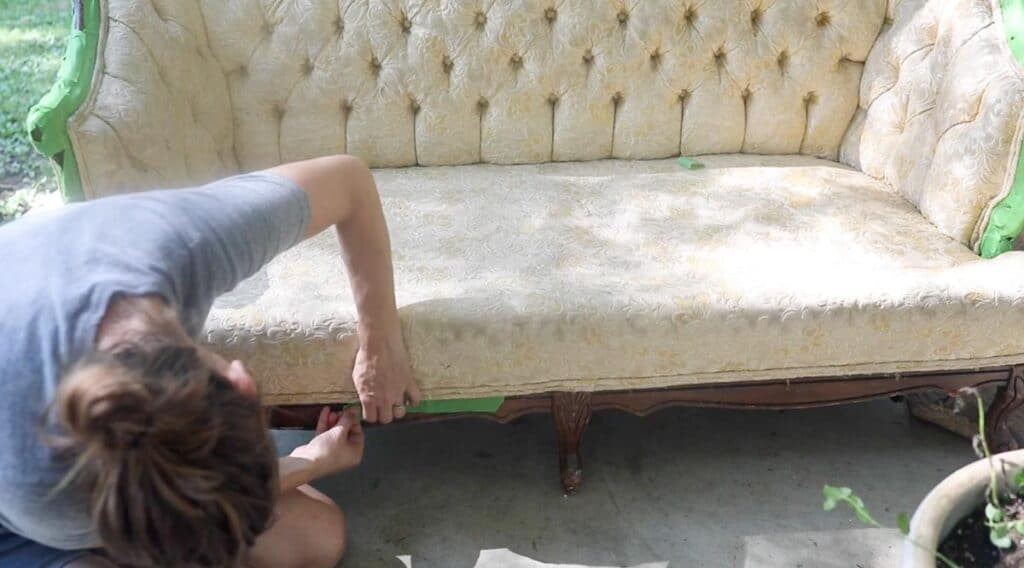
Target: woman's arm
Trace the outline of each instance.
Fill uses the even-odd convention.
[[[293,450],[289,456],[279,458],[279,485],[281,493],[297,488],[324,476],[354,468],[361,462],[365,444],[365,438],[356,409],[351,408],[344,412],[331,412],[327,406],[321,410],[316,429],[316,434],[310,442]]]
[[[363,417],[366,421],[388,423],[405,415],[405,403],[417,404],[420,400],[420,393],[413,379],[402,337],[395,300],[389,236],[378,193],[371,172],[360,159],[349,156],[333,156],[286,164],[268,170],[293,180],[306,191],[310,206],[310,223],[305,237],[311,237],[332,225],[336,227],[357,309],[360,347],[353,373],[353,379],[363,407]]]

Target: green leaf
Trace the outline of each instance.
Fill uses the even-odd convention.
[[[823,506],[825,511],[832,511],[840,501],[844,501],[852,495],[852,490],[848,487],[836,487],[828,485],[825,485],[823,489],[823,494],[825,498]]]
[[[900,512],[897,516],[896,521],[901,534],[905,535],[909,534],[910,529],[909,522],[909,518],[908,514],[904,512]]]
[[[874,525],[877,523],[862,504],[858,507],[854,507],[851,505],[854,511],[857,518],[863,523],[867,525]]]
[[[1024,493],[1024,468],[1015,474],[1012,479],[1013,486],[1018,494]]]
[[[991,528],[990,533],[990,540],[992,544],[998,548],[1003,549],[1009,548],[1012,544],[1008,528],[1006,525],[1001,524]]]
[[[829,511],[833,510],[839,502],[845,502],[854,512],[857,518],[863,523],[870,526],[880,527],[880,525],[870,514],[862,499],[853,493],[852,489],[845,487],[837,487],[825,485],[823,489],[823,493],[825,498],[823,505],[824,510]]]
[[[1003,511],[998,507],[988,502],[985,507],[985,515],[988,520],[993,523],[997,523],[1003,521]]]

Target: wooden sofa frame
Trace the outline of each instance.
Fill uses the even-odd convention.
[[[535,395],[510,397],[493,413],[410,414],[400,422],[429,422],[476,417],[506,424],[529,413],[552,412],[558,440],[558,462],[563,490],[567,495],[577,492],[583,482],[583,463],[580,446],[592,412],[596,410],[617,409],[641,416],[672,406],[705,406],[734,408],[789,409],[833,405],[901,395],[928,389],[941,389],[951,394],[963,388],[999,384],[997,395],[989,408],[986,435],[994,452],[1015,449],[1019,446],[1006,424],[1010,414],[1024,403],[1024,364],[963,371],[931,372],[834,377],[821,377],[638,390],[587,392],[554,392]],[[314,428],[320,405],[270,407],[270,423],[275,428]]]

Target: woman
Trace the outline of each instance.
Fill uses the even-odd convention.
[[[406,404],[420,401],[401,337],[394,297],[389,238],[370,170],[355,157],[335,156],[295,163],[215,182],[199,188],[131,194],[40,212],[0,228],[0,426],[8,437],[0,449],[0,566],[334,566],[345,550],[345,519],[335,503],[306,484],[315,478],[356,466],[362,457],[363,437],[357,414],[322,411],[314,440],[278,461],[260,406],[256,385],[241,361],[227,361],[195,342],[214,299],[260,269],[278,253],[334,224],[337,229],[359,316],[360,347],[353,374],[365,421],[386,423],[404,415]]]

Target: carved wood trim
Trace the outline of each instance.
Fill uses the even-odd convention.
[[[583,462],[580,450],[580,443],[591,418],[591,393],[581,392],[552,392],[550,398],[550,402],[558,439],[558,457],[560,476],[564,492],[567,496],[576,493],[583,481]]]
[[[800,408],[849,403],[902,394],[925,389],[939,389],[952,393],[964,387],[1006,382],[1010,376],[1011,366],[968,371],[961,371],[809,378],[787,380],[742,382],[640,390],[592,392],[590,403],[592,410],[616,409],[639,415],[646,415],[671,406],[710,406],[740,408]],[[529,414],[552,411],[551,394],[508,397],[495,413],[472,413],[409,415],[400,422],[431,422],[471,417],[507,423]],[[274,427],[313,428],[321,405],[271,406],[270,421]],[[999,416],[1005,418],[1007,411],[1002,411]]]
[[[1008,427],[1008,419],[1011,413],[1024,404],[1024,366],[1016,366],[1011,369],[1009,378],[1004,385],[1000,386],[986,414],[987,421],[985,434],[990,445],[990,450],[994,453],[1018,449],[1019,444]]]

